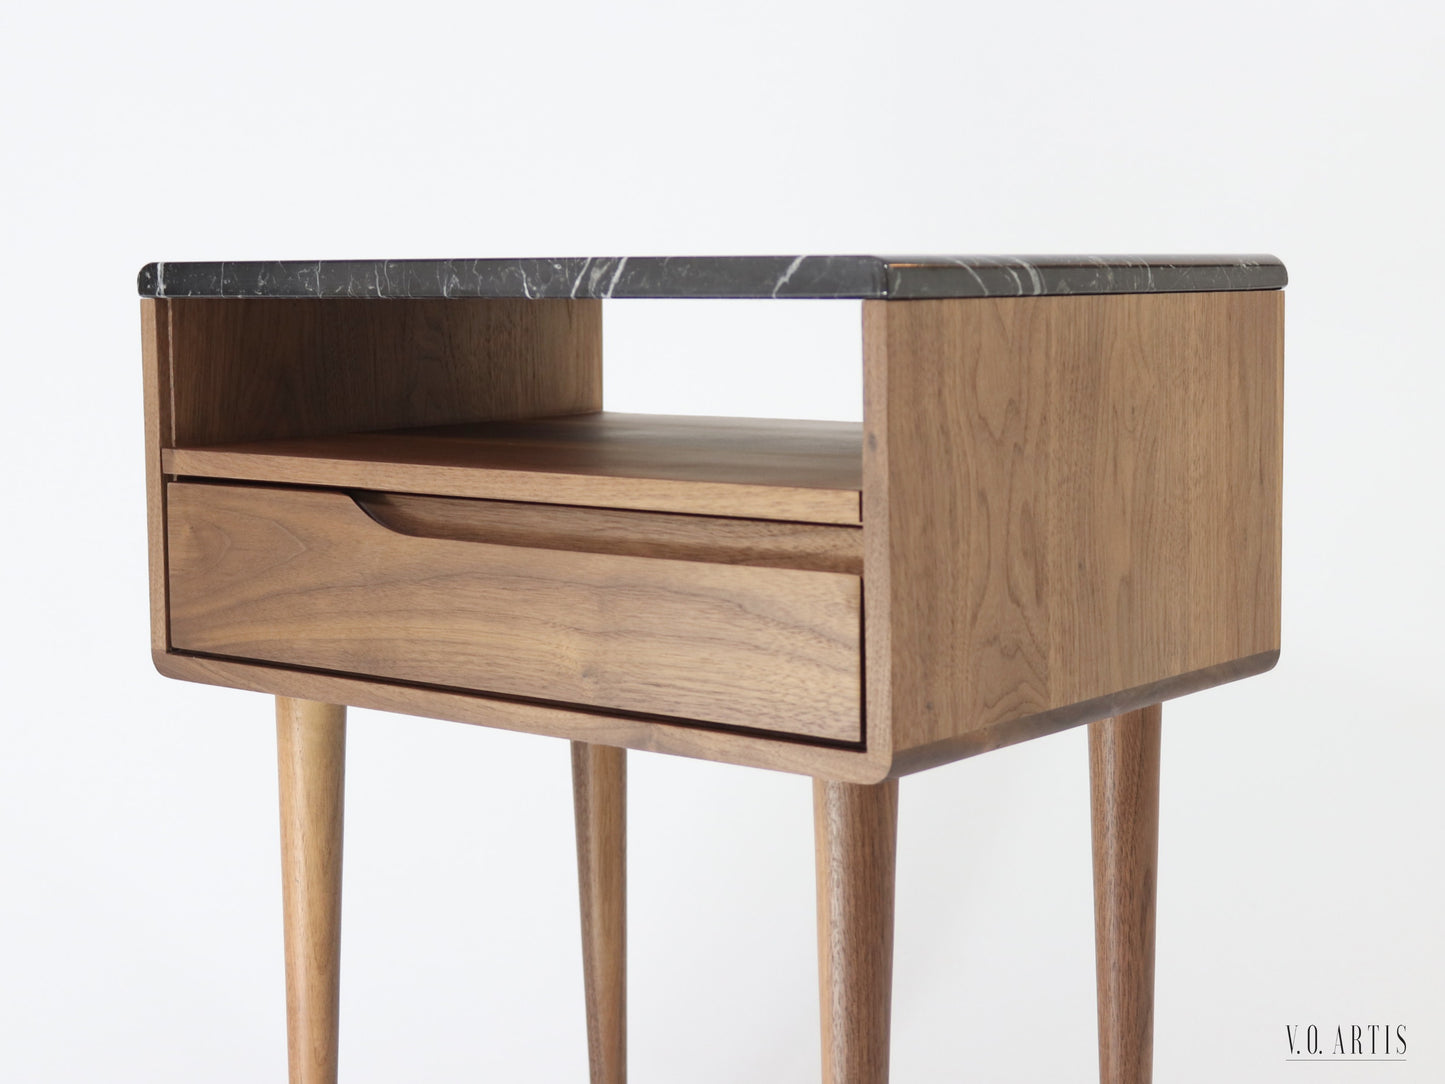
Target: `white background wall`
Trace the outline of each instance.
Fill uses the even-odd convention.
[[[1161,1082],[1445,1080],[1445,799],[1441,798],[1442,424],[1442,19],[1433,3],[777,3],[544,4],[6,4],[0,11],[0,437],[4,442],[0,745],[0,1081],[258,1081],[285,1077],[274,733],[264,697],[161,680],[147,651],[137,270],[146,260],[791,252],[1277,252],[1289,264],[1284,658],[1273,674],[1167,705],[1164,749],[1156,1065]],[[566,745],[551,740],[356,711],[350,728],[342,1056],[347,1081],[581,1081],[585,1062]],[[1085,736],[1076,730],[903,781],[893,1066],[896,1081],[1088,1081],[1096,1070]],[[817,1077],[809,783],[796,777],[637,754],[631,758],[631,1043],[635,1082],[806,1081]],[[859,403],[856,305],[630,303],[607,308],[608,408],[856,419]],[[1406,1024],[1405,1065],[1286,1065],[1287,1024]]]

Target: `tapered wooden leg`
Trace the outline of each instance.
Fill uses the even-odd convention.
[[[1152,1077],[1152,1051],[1161,708],[1156,705],[1090,725],[1089,734],[1093,839],[1100,1074],[1101,1084],[1148,1084]]]
[[[573,741],[572,756],[590,1078],[592,1084],[624,1084],[626,1077],[626,762],[624,749]]]
[[[345,707],[280,697],[276,698],[280,797],[289,1070],[290,1084],[334,1084],[337,1079],[345,724]]]
[[[823,1084],[883,1084],[888,1080],[897,808],[897,781],[865,785],[814,780],[814,795]]]

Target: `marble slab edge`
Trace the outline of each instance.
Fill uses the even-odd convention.
[[[510,298],[542,299],[709,298],[914,299],[1279,289],[1288,283],[1283,263],[1270,255],[1220,256],[917,256],[609,257],[541,259],[195,262],[147,264],[138,274],[139,295],[158,298],[311,298],[315,299]]]

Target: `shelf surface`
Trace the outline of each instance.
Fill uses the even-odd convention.
[[[1288,281],[1283,263],[1270,255],[1113,255],[941,256],[806,255],[802,256],[653,257],[312,261],[164,262],[147,264],[137,276],[140,295],[158,298],[489,298],[563,299],[654,298],[776,298],[905,299],[1281,289]]]
[[[859,423],[648,415],[600,412],[536,420],[495,422],[165,450],[163,470],[172,475],[598,507],[835,524],[859,524],[863,435]]]

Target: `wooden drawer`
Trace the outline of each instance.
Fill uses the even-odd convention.
[[[172,482],[168,488],[169,633],[171,649],[505,696],[849,742],[861,741],[861,579],[855,574],[487,542],[404,533],[380,523],[344,492]],[[718,520],[720,537],[748,522]]]

